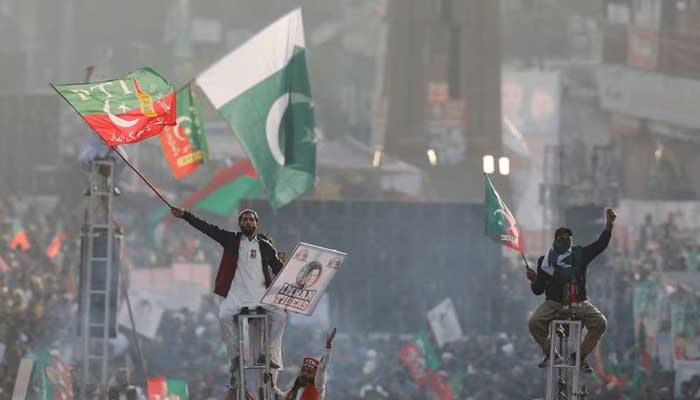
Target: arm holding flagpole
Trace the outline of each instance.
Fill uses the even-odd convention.
[[[537,274],[536,271],[530,268],[526,258],[525,258],[523,253],[522,252],[520,253],[522,258],[525,263],[526,271],[526,275],[528,279],[532,282],[536,279]]]

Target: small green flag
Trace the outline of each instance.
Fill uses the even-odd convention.
[[[499,241],[506,246],[516,250],[521,253],[524,253],[525,249],[524,241],[517,225],[517,221],[494,187],[489,177],[485,176],[486,180],[485,195],[486,217],[486,226],[485,231],[486,235],[494,240]]]

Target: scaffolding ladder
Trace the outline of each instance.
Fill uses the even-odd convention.
[[[100,393],[106,389],[109,377],[109,341],[111,332],[116,329],[115,322],[116,304],[112,299],[117,293],[113,286],[118,280],[114,273],[119,271],[114,264],[115,244],[114,227],[112,221],[113,181],[113,162],[106,160],[92,161],[89,179],[89,191],[84,223],[82,229],[80,283],[81,288],[79,333],[80,337],[80,388],[81,398],[90,398],[94,392]]]
[[[243,307],[239,313],[234,316],[234,323],[238,331],[239,352],[237,370],[237,391],[236,400],[247,400],[246,395],[249,386],[246,379],[248,371],[258,372],[257,387],[257,400],[274,400],[275,397],[273,379],[270,366],[271,360],[271,355],[268,350],[269,332],[268,334],[269,317],[262,307],[251,308]],[[262,353],[265,359],[262,364],[258,363],[257,356]],[[249,349],[251,363],[246,363],[246,349]]]

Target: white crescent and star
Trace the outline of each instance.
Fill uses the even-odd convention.
[[[517,231],[516,224],[515,220],[511,218],[511,216],[502,209],[498,209],[493,212],[494,217],[495,216],[499,214],[499,213],[503,215],[503,217],[506,221],[508,223],[508,227],[512,228],[516,233]],[[502,225],[502,221],[498,221],[498,225]]]
[[[268,147],[273,157],[278,164],[282,166],[285,165],[285,156],[280,147],[279,138],[279,129],[283,115],[289,105],[290,97],[290,93],[285,93],[275,100],[269,110],[266,120],[266,136]]]
[[[132,120],[131,121],[123,119],[111,113],[109,104],[109,100],[105,100],[105,104],[104,105],[103,110],[108,116],[112,123],[122,128],[128,128],[134,126],[138,121],[138,119]]]
[[[180,129],[181,123],[189,121],[190,123],[192,119],[188,116],[181,116],[176,119],[176,124],[173,128],[173,134],[179,141],[183,141],[186,139],[182,137],[180,133]],[[183,128],[183,132],[184,130],[187,135],[189,135],[190,128]]]

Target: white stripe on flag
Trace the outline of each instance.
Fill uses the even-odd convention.
[[[301,9],[298,8],[278,20],[261,31],[241,46],[217,62],[197,77],[196,82],[212,103],[217,110],[227,103],[263,80],[284,68],[294,54],[294,46],[304,47],[304,35]]]

